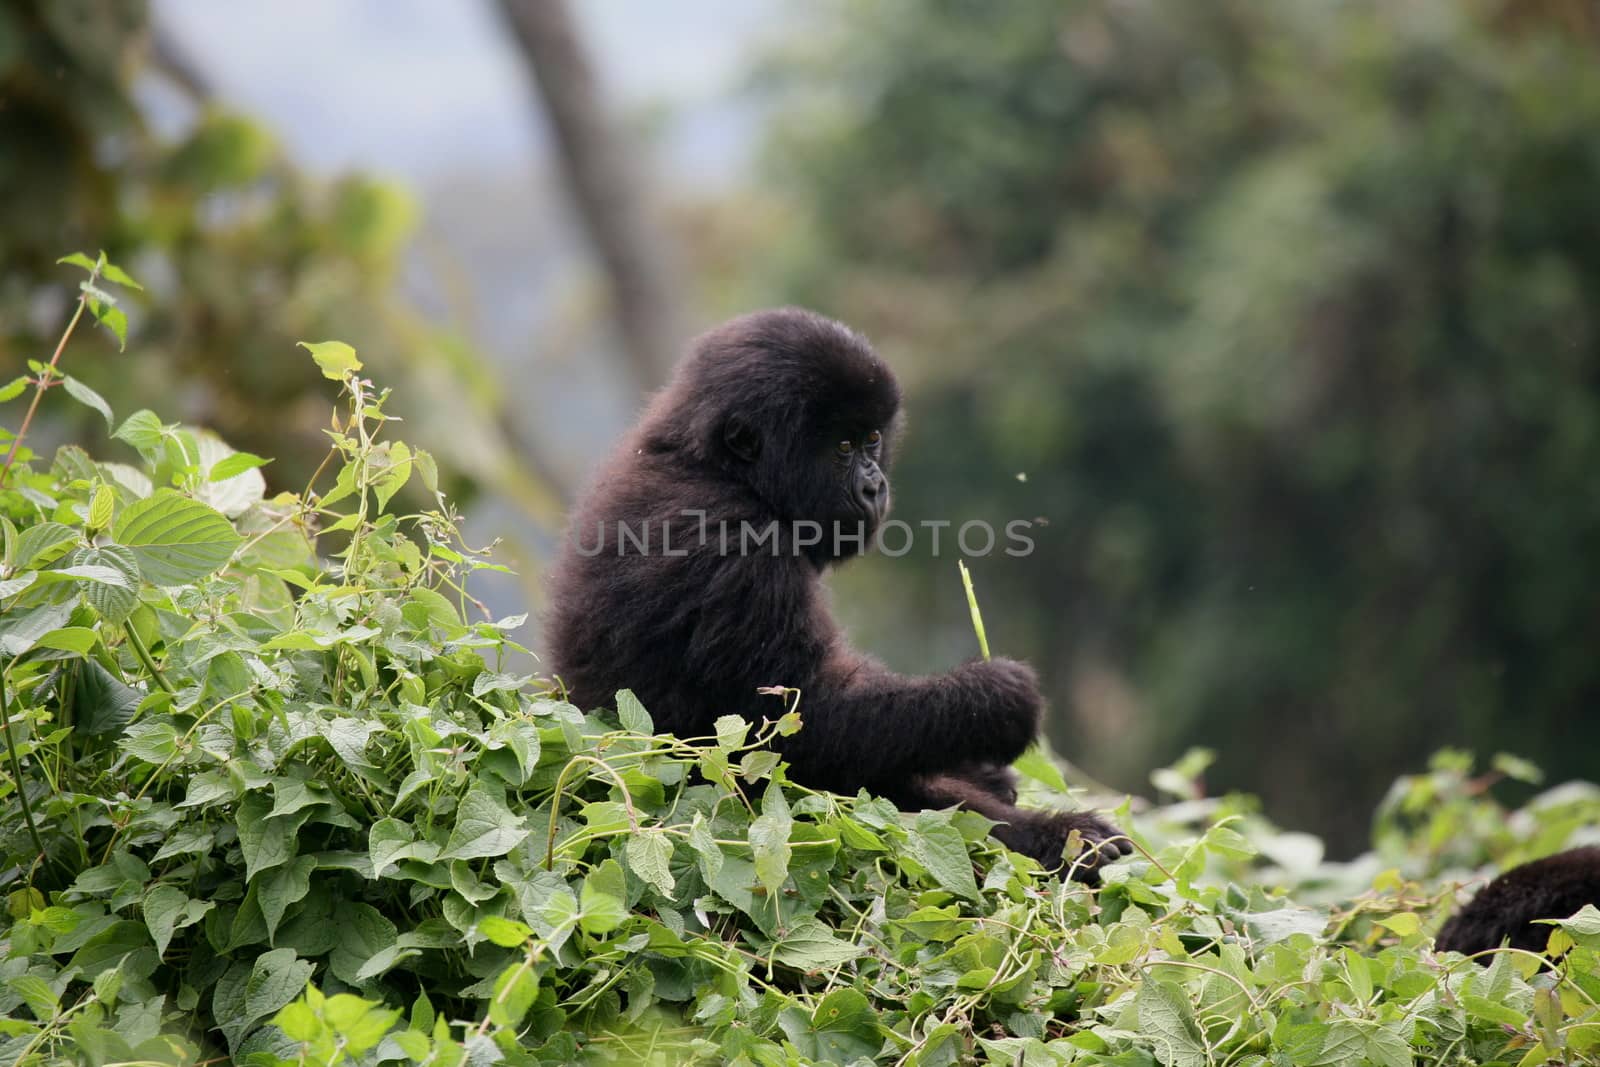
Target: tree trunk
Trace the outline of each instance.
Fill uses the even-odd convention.
[[[663,383],[677,356],[681,341],[682,301],[664,238],[651,214],[645,182],[604,109],[594,71],[565,0],[498,0],[499,6],[535,78],[539,99],[555,133],[564,179],[607,278],[614,312],[633,376],[643,390]]]

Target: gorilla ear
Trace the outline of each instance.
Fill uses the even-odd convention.
[[[722,435],[724,444],[732,455],[744,462],[752,462],[760,455],[762,439],[756,429],[744,420],[736,416],[730,416],[724,425]]]

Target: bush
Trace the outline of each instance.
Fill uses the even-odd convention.
[[[1587,908],[1552,937],[1553,960],[1502,950],[1488,969],[1432,950],[1430,932],[1452,887],[1425,887],[1440,872],[1557,848],[1600,815],[1594,788],[1553,789],[1520,813],[1501,811],[1459,755],[1398,786],[1380,816],[1379,852],[1354,865],[1322,865],[1316,840],[1275,831],[1244,799],[1203,800],[1196,785],[1203,753],[1155,779],[1179,801],[1117,816],[1136,827],[1142,855],[1110,870],[1100,890],[1064,883],[995,845],[973,813],[900,813],[882,799],[821,794],[790,783],[765,741],[803,726],[803,695],[774,723],[721,718],[714,738],[655,736],[647,710],[625,691],[612,712],[584,713],[517,667],[527,653],[507,636],[521,618],[474,621],[467,577],[493,564],[463,543],[428,456],[390,438],[384,403],[347,345],[306,346],[345,399],[333,422],[325,488],[267,498],[257,458],[141,411],[116,426],[139,463],[99,462],[70,444],[41,468],[15,432],[0,497],[0,656],[7,777],[0,785],[0,877],[8,892],[0,929],[0,1057],[13,1063],[332,1063],[811,1062],[1232,1065],[1448,1062],[1600,1062],[1600,915]],[[105,401],[61,372],[58,358],[0,390],[6,400],[58,386],[113,421]],[[79,308],[114,326],[113,265],[80,257],[91,276]],[[395,512],[414,493],[427,510]]]

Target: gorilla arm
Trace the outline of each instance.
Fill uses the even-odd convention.
[[[803,729],[778,743],[798,782],[847,793],[863,787],[889,794],[913,776],[952,769],[977,761],[1010,763],[1037,735],[1042,703],[1032,669],[1012,660],[969,662],[941,675],[910,676],[897,673],[849,647],[822,602],[816,568],[801,556],[735,555],[701,561],[706,572],[692,599],[697,616],[684,663],[690,676],[707,681],[709,690],[739,709],[758,709],[756,688],[781,685],[799,690]],[[730,691],[728,679],[739,679],[737,689]]]

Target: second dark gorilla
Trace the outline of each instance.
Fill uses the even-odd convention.
[[[1017,809],[1009,764],[1036,738],[1043,703],[1031,668],[1009,658],[965,663],[942,675],[906,676],[849,647],[827,609],[821,571],[863,550],[890,509],[887,476],[902,397],[892,373],[861,336],[833,320],[800,309],[777,309],[737,318],[703,336],[579,502],[552,577],[546,631],[554,671],[581,707],[609,704],[620,688],[633,688],[660,727],[681,736],[708,736],[718,715],[737,713],[753,723],[782,713],[781,699],[757,694],[765,686],[799,689],[804,727],[778,743],[796,782],[849,794],[863,787],[909,809],[963,805],[995,821],[995,837],[1051,868],[1060,867],[1070,832],[1077,830],[1087,846],[1073,871],[1092,881],[1099,862],[1130,850],[1117,830],[1095,815]]]

